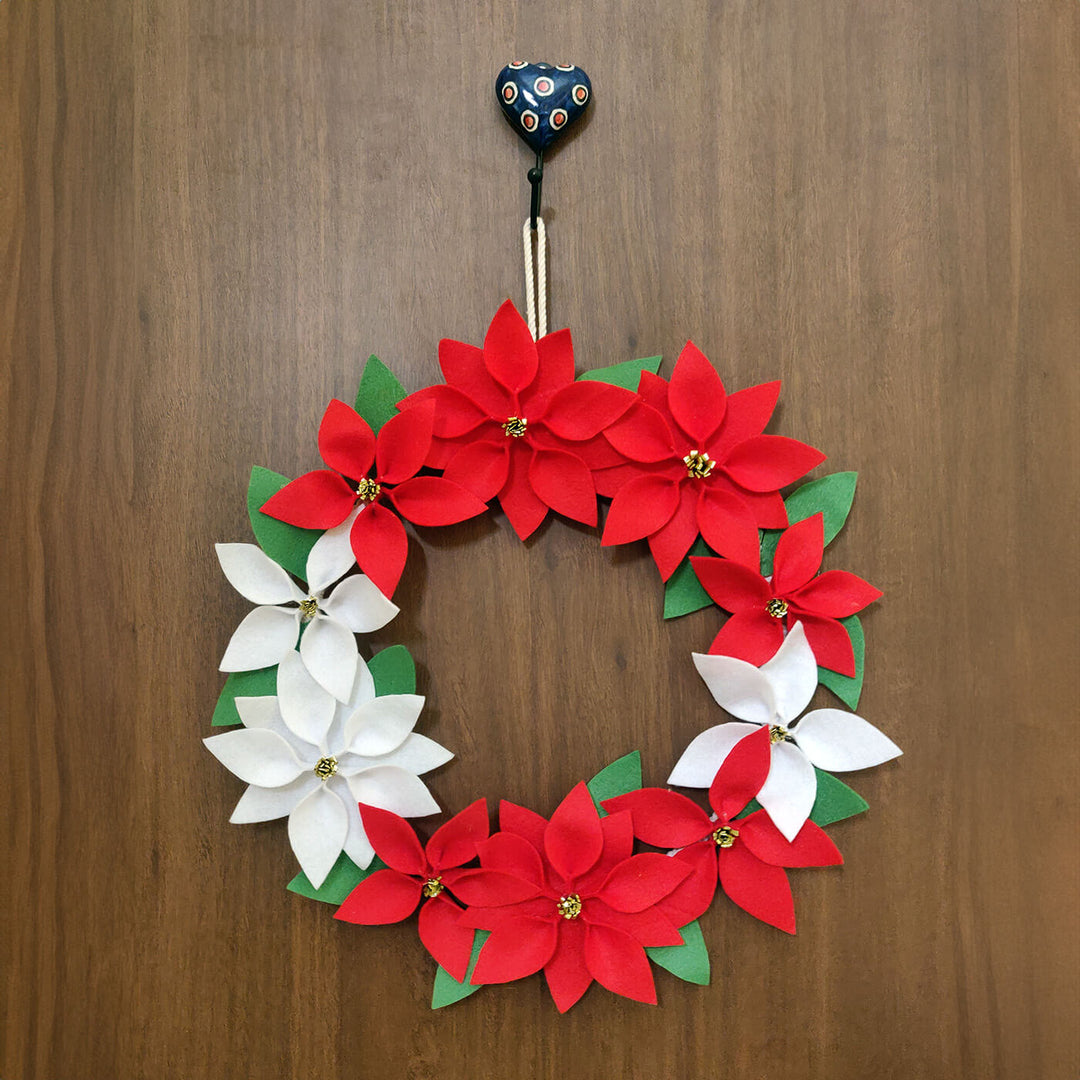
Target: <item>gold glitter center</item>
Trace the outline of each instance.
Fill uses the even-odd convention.
[[[442,883],[441,878],[437,877],[427,880],[424,884],[422,890],[423,897],[428,898],[433,898],[439,895],[443,891],[445,887]]]
[[[557,906],[558,912],[564,919],[571,920],[576,918],[581,914],[582,906],[582,902],[580,896],[576,894],[571,894],[567,896],[560,897]]]
[[[772,617],[778,619],[784,618],[788,613],[788,604],[784,599],[778,598],[772,598],[766,605],[765,609],[767,614]]]
[[[786,741],[791,741],[790,733],[783,726],[777,725],[770,725],[769,732],[770,744],[774,745]]]
[[[381,485],[376,481],[369,478],[365,478],[360,480],[357,486],[356,493],[359,499],[364,502],[374,502],[379,496],[381,492]]]
[[[313,770],[316,776],[324,782],[336,774],[338,767],[338,763],[336,758],[332,756],[328,756],[319,759],[315,765]]]
[[[736,839],[739,835],[739,830],[730,826],[723,826],[712,833],[712,838],[717,846],[724,849],[731,848],[734,844]]]
[[[710,475],[716,463],[709,456],[705,451],[693,450],[683,458],[689,477],[696,479],[704,479]]]
[[[502,425],[505,434],[509,437],[519,438],[525,435],[527,428],[527,419],[523,417],[510,416]]]
[[[309,597],[299,602],[299,608],[303,621],[307,622],[314,618],[318,610],[318,601],[313,597]]]

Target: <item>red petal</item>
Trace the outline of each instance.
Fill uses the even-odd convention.
[[[634,405],[619,419],[605,431],[604,436],[616,450],[630,460],[646,463],[664,461],[676,456],[674,443],[668,423],[661,412],[642,401]]]
[[[581,896],[594,896],[614,867],[631,856],[633,851],[634,837],[630,812],[616,812],[601,819],[601,829],[603,836],[603,849],[600,857],[591,869],[577,880],[576,887]]]
[[[421,898],[422,883],[393,869],[379,870],[363,879],[352,891],[335,914],[336,919],[362,925],[380,925],[399,922],[412,914]]]
[[[375,449],[375,436],[367,422],[352,408],[340,400],[334,399],[329,404],[322,419],[318,436],[318,443],[322,459],[334,469],[351,479],[358,480],[368,475],[373,461]]]
[[[548,400],[543,422],[550,431],[566,440],[581,441],[593,438],[623,415],[637,399],[633,393],[623,388],[602,382],[588,380],[571,384],[558,389]]]
[[[612,498],[629,481],[642,475],[663,475],[663,470],[652,466],[644,466],[638,463],[625,463],[614,466],[605,467],[594,472],[594,479],[598,493],[605,498]]]
[[[536,847],[524,837],[508,831],[499,831],[477,845],[482,865],[486,868],[515,876],[538,887],[542,887],[546,883],[542,859]]]
[[[671,519],[680,505],[680,491],[678,485],[662,477],[645,475],[632,480],[616,494],[607,517],[602,542],[605,547],[627,543],[649,536],[661,530]]]
[[[349,516],[355,504],[356,496],[352,488],[336,473],[324,469],[304,474],[282,488],[260,507],[261,512],[271,517],[303,528],[328,529],[340,524]]]
[[[679,566],[698,535],[697,510],[697,499],[691,489],[685,485],[680,488],[680,502],[674,514],[665,526],[648,537],[648,543],[662,580],[667,581]]]
[[[365,832],[377,855],[392,869],[402,873],[422,877],[427,877],[428,863],[415,832],[405,819],[390,811],[361,803],[359,809]]]
[[[714,897],[718,881],[716,847],[711,840],[687,846],[672,857],[689,865],[691,870],[691,875],[667,897],[658,904],[657,908],[675,925],[681,927],[701,916],[709,907]]]
[[[350,534],[351,545],[360,570],[369,577],[386,597],[391,598],[397,586],[405,565],[408,543],[404,528],[399,518],[389,510],[377,504],[371,504],[360,513],[353,524]]]
[[[647,370],[642,370],[639,378],[638,389],[638,394],[646,404],[656,409],[666,417],[671,416],[668,402],[669,384],[667,380]]]
[[[461,866],[477,856],[476,844],[489,836],[489,820],[486,799],[482,798],[475,801],[443,824],[431,837],[424,848],[428,864],[436,870]]]
[[[391,418],[382,426],[376,440],[376,477],[383,483],[398,484],[415,475],[424,464],[431,447],[433,431],[435,406],[433,400],[415,406]]]
[[[709,654],[733,656],[759,667],[773,657],[783,640],[784,632],[780,621],[768,615],[763,609],[752,611],[746,611],[734,614],[725,622],[711,644]]]
[[[510,455],[506,440],[494,442],[485,438],[461,447],[445,466],[444,478],[461,486],[486,502],[495,497],[507,482]]]
[[[823,530],[823,514],[819,513],[792,525],[781,534],[775,552],[772,588],[775,595],[785,596],[805,585],[818,570],[822,561],[824,545]]]
[[[789,621],[793,625],[795,620],[802,622],[808,643],[819,666],[835,671],[848,677],[854,677],[856,670],[854,653],[850,638],[845,628],[834,619],[812,615],[795,609],[789,613]]]
[[[537,373],[538,363],[537,347],[526,323],[508,299],[501,306],[492,321],[486,334],[483,351],[484,363],[491,376],[502,386],[513,393],[521,392],[532,383]]]
[[[530,842],[537,851],[543,851],[544,837],[548,822],[537,812],[501,799],[499,810],[500,829],[522,837]]]
[[[761,726],[738,741],[731,750],[721,765],[709,790],[709,801],[721,822],[726,824],[756,796],[764,784],[770,771],[771,759],[770,733],[768,726]]]
[[[433,435],[443,438],[453,438],[469,433],[489,418],[488,413],[469,397],[451,386],[441,384],[422,389],[399,402],[397,406],[401,412],[417,405],[433,402],[435,407]]]
[[[526,401],[536,400],[574,381],[575,369],[572,341],[569,329],[562,329],[545,335],[536,342],[538,357],[537,376],[527,390]]]
[[[560,929],[558,944],[552,957],[544,968],[545,977],[552,997],[560,1013],[564,1013],[581,998],[593,981],[585,962],[584,945],[586,926],[579,920],[565,922]]]
[[[471,981],[475,985],[513,981],[535,973],[545,966],[553,956],[558,940],[559,929],[553,921],[522,917],[509,924],[494,929],[482,948]]]
[[[760,920],[792,934],[795,930],[794,906],[789,883],[782,868],[766,864],[757,859],[747,846],[737,840],[731,848],[719,849],[718,867],[721,887],[733,902]]]
[[[603,924],[626,933],[644,947],[682,945],[683,940],[679,930],[668,916],[662,913],[658,905],[633,913],[617,911],[596,897],[589,899],[583,915],[588,924]],[[710,871],[715,888],[716,871],[713,865]]]
[[[452,458],[460,449],[462,445],[462,439],[446,440],[435,436],[432,440],[432,444],[426,464],[429,468],[438,469],[444,469]],[[477,433],[474,438],[479,439],[481,433]]]
[[[763,492],[777,490],[791,483],[825,460],[825,456],[816,449],[796,440],[780,436],[758,435],[744,441],[731,450],[724,463],[724,468],[735,481],[749,490]]]
[[[723,424],[708,448],[710,455],[716,459],[723,461],[730,449],[746,439],[761,433],[767,425],[775,408],[781,385],[779,380],[744,389],[728,396]]]
[[[749,509],[758,527],[765,529],[782,529],[788,527],[788,516],[783,499],[778,492],[758,493],[739,488],[735,491]]]
[[[711,549],[755,569],[760,565],[760,543],[757,525],[750,507],[737,495],[718,485],[707,485],[702,488],[698,501],[697,518],[702,537]]]
[[[630,811],[634,835],[647,844],[667,848],[684,847],[710,834],[713,828],[708,816],[699,806],[686,796],[664,788],[643,788],[605,801],[602,806],[607,812]]]
[[[418,923],[418,930],[421,941],[431,956],[458,982],[464,982],[471,954],[475,930],[460,924],[461,909],[442,894],[428,900],[421,906]]]
[[[633,913],[643,911],[671,893],[690,874],[690,869],[677,863],[673,858],[655,853],[645,853],[628,858],[613,868],[597,895],[602,900],[617,911]]]
[[[738,821],[739,841],[744,842],[758,859],[769,864],[784,867],[805,867],[839,865],[843,863],[843,858],[833,842],[819,826],[808,820],[793,841],[789,842],[777,828],[764,810],[760,810]]]
[[[548,860],[557,873],[569,881],[587,872],[599,859],[603,846],[603,836],[599,817],[591,796],[584,782],[580,782],[570,792],[555,811],[545,831],[544,848]]]
[[[668,404],[676,421],[689,438],[703,448],[720,426],[725,414],[726,394],[722,381],[710,361],[689,341],[676,361],[668,391]]]
[[[614,467],[624,463],[624,459],[601,434],[591,439],[573,445],[573,451],[587,466],[593,472]],[[552,440],[551,444],[554,449],[555,436],[539,427],[534,442],[535,446],[547,448],[545,436]]]
[[[832,570],[825,572],[796,591],[791,598],[800,609],[833,618],[843,618],[856,613],[881,597],[883,593],[858,576],[849,572]]]
[[[512,411],[512,401],[509,395],[492,379],[485,366],[482,350],[474,346],[444,338],[439,344],[439,362],[447,383],[473,401],[493,419],[503,421]]]
[[[556,916],[556,908],[555,901],[547,897],[540,897],[533,900],[528,900],[518,904],[492,908],[478,907],[469,907],[459,917],[460,924],[471,928],[492,930],[499,929],[511,929],[517,927],[523,919],[553,921]]]
[[[527,539],[540,525],[549,509],[533,490],[529,478],[532,451],[529,447],[511,448],[509,470],[506,484],[499,494],[499,502],[513,528],[521,540]]]
[[[643,948],[628,934],[604,925],[592,924],[587,926],[585,940],[585,958],[589,971],[598,982],[614,993],[649,1004],[656,1004],[656,993],[650,966]]]
[[[451,890],[458,899],[470,906],[497,907],[515,904],[537,897],[537,886],[522,878],[495,870],[483,868],[456,872]]]
[[[771,586],[757,571],[731,559],[692,556],[690,562],[702,586],[719,607],[728,612],[764,612],[766,606],[774,594]]]
[[[597,524],[597,505],[595,487],[591,472],[581,459],[571,453],[551,450],[536,450],[529,471],[529,481],[533,491],[546,505],[556,512],[592,527]]]
[[[457,523],[483,513],[488,509],[486,503],[476,495],[450,480],[441,477],[421,476],[404,481],[390,492],[388,497],[403,518],[421,526],[443,526]]]

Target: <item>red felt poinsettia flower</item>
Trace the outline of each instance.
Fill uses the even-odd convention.
[[[388,598],[394,593],[403,571],[407,552],[407,537],[400,518],[425,526],[441,526],[460,522],[486,511],[486,505],[472,493],[447,478],[417,475],[429,454],[433,438],[434,403],[425,403],[389,419],[376,437],[367,422],[344,402],[334,399],[327,408],[317,437],[322,458],[330,468],[306,473],[282,488],[261,507],[263,513],[292,525],[312,529],[330,529],[341,525],[357,510],[349,537],[358,566]]]
[[[444,470],[444,476],[487,502],[496,496],[520,539],[526,539],[541,524],[549,509],[590,526],[597,523],[596,491],[591,470],[621,461],[599,434],[632,405],[636,397],[624,388],[593,381],[575,382],[573,349],[569,330],[561,330],[534,341],[524,320],[510,301],[505,301],[492,320],[482,348],[447,339],[439,343],[439,361],[447,384],[426,388],[399,403],[402,409],[429,402],[436,404],[435,437],[427,464]]]
[[[710,818],[693,800],[667,789],[643,788],[603,802],[603,807],[613,813],[630,812],[635,836],[654,847],[680,848],[673,860],[690,866],[692,874],[659,905],[663,911],[682,925],[700,916],[712,901],[718,883],[731,900],[757,918],[789,933],[795,933],[794,903],[784,868],[842,864],[842,857],[828,836],[813,822],[807,821],[791,843],[781,834],[763,809],[737,820],[737,816],[763,786],[770,769],[770,731],[766,725],[739,741],[722,764],[709,790],[709,801],[715,816]]]
[[[502,830],[478,846],[482,867],[514,876],[536,888],[536,898],[513,904],[501,903],[494,888],[463,915],[464,924],[492,931],[480,953],[472,979],[475,984],[508,982],[543,970],[555,1004],[562,1013],[579,1000],[594,979],[612,992],[648,1003],[656,1003],[655,986],[644,947],[681,944],[682,939],[675,924],[657,906],[692,872],[689,864],[658,854],[632,855],[633,840],[629,813],[615,813],[601,820],[584,782],[572,790],[548,821],[531,811],[503,801],[499,810]]]
[[[852,572],[832,570],[818,575],[824,552],[823,515],[819,513],[784,530],[777,543],[771,580],[762,576],[757,570],[730,559],[691,557],[691,563],[702,585],[718,606],[731,614],[710,646],[709,653],[734,656],[760,667],[774,655],[785,637],[785,629],[801,621],[818,665],[850,677],[855,676],[855,661],[851,639],[839,619],[857,613],[884,594]]]
[[[433,958],[460,983],[465,979],[473,941],[473,931],[461,925],[462,908],[450,898],[450,894],[465,902],[479,898],[489,902],[492,895],[512,903],[535,895],[535,890],[526,882],[494,870],[461,868],[476,857],[477,844],[487,839],[489,831],[486,799],[477,800],[441,826],[423,848],[410,824],[395,813],[364,804],[359,806],[364,828],[375,851],[388,868],[369,875],[355,887],[335,914],[336,919],[364,925],[379,925],[403,921],[420,906],[419,937]]]
[[[596,473],[597,491],[613,499],[601,543],[615,545],[646,538],[663,580],[669,579],[699,534],[712,550],[750,564],[757,560],[760,528],[783,528],[788,521],[780,490],[826,459],[819,451],[793,439],[762,434],[776,405],[780,382],[762,384],[728,395],[711,362],[690,342],[678,357],[670,383],[648,371],[641,373],[638,402],[603,434],[626,462]]]

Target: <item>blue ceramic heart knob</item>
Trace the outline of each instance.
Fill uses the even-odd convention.
[[[496,91],[499,102],[510,123],[531,148],[539,153],[556,141],[582,114],[591,99],[591,82],[582,68],[567,64],[556,65],[515,61],[503,68],[496,80]]]

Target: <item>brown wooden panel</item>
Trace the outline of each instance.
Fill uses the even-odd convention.
[[[0,2],[0,356],[7,609],[0,649],[4,711],[0,1069],[4,1078],[601,1077],[1068,1078],[1078,1071],[1077,674],[1077,430],[1080,10],[1073,2],[709,2],[516,5],[268,0],[253,2]],[[282,827],[226,824],[240,787],[200,746],[220,683],[215,663],[244,606],[216,572],[212,542],[247,538],[243,494],[252,462],[293,474],[315,464],[314,428],[329,396],[352,394],[364,356],[378,352],[413,390],[434,380],[439,337],[478,341],[500,300],[521,295],[519,238],[528,154],[497,115],[490,85],[511,55],[580,62],[595,82],[593,115],[549,162],[552,323],[572,325],[580,368],[700,344],[732,387],[783,377],[779,430],[826,448],[833,466],[862,472],[855,512],[833,555],[888,594],[866,619],[871,667],[861,710],[907,748],[904,759],[855,779],[872,811],[834,830],[849,862],[844,871],[795,874],[801,932],[791,940],[720,904],[705,919],[716,978],[706,990],[661,975],[657,1010],[594,991],[562,1019],[535,978],[431,1014],[430,965],[406,926],[362,932],[282,889],[294,870]],[[717,625],[709,611],[663,625],[657,578],[643,551],[602,551],[589,531],[551,522],[522,547],[499,518],[423,536],[399,593],[403,614],[382,636],[414,650],[429,703],[427,731],[459,753],[432,783],[444,806],[506,795],[548,811],[571,783],[637,746],[654,784],[690,738],[717,716],[688,661]]]

